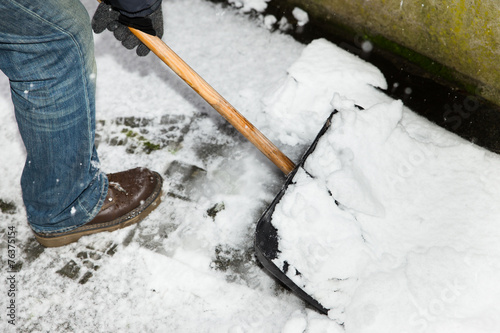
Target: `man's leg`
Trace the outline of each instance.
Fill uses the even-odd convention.
[[[17,122],[27,151],[27,158],[21,181],[23,196],[30,225],[37,232],[48,232],[69,230],[90,221],[98,212],[106,196],[108,184],[107,177],[99,170],[99,162],[94,144],[95,118],[95,67],[93,49],[93,40],[87,12],[78,0],[1,0],[0,5],[0,67],[10,79],[12,99],[14,103]]]
[[[162,177],[158,174],[143,167],[108,175],[101,172],[94,143],[95,131],[95,68],[90,20],[85,8],[76,0],[1,0],[0,5],[0,68],[9,77],[17,121],[27,152],[27,158],[21,181],[23,196],[30,224],[38,241],[45,246],[62,246],[78,240],[82,236],[104,231],[112,231],[139,222],[158,206],[161,200]]]

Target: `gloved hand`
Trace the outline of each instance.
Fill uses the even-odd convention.
[[[100,33],[107,29],[113,32],[116,39],[122,42],[122,45],[128,49],[132,49],[137,46],[136,53],[140,56],[146,56],[150,51],[148,47],[142,43],[140,41],[136,36],[132,34],[128,27],[132,27],[154,36],[158,36],[160,39],[163,35],[163,17],[161,7],[160,5],[157,10],[145,17],[129,17],[119,12],[113,7],[103,1],[99,5],[92,19],[92,28],[95,33]]]

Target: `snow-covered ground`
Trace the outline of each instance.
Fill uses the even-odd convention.
[[[498,157],[451,135],[421,118],[373,87],[385,88],[385,80],[379,70],[322,39],[307,45],[301,45],[288,36],[265,28],[282,18],[260,18],[253,20],[235,10],[201,0],[168,0],[164,2],[165,34],[163,40],[292,159],[297,161],[314,139],[334,105],[340,110],[330,143],[335,153],[311,160],[320,171],[317,178],[337,196],[345,219],[327,226],[344,233],[310,239],[309,250],[315,265],[327,257],[338,264],[320,272],[336,279],[335,286],[343,295],[331,301],[335,308],[328,316],[319,315],[277,284],[259,267],[252,253],[256,222],[285,182],[282,173],[152,54],[143,59],[124,49],[108,32],[96,35],[98,147],[103,170],[112,172],[144,165],[162,173],[166,179],[162,204],[146,220],[125,230],[82,238],[77,244],[47,250],[37,244],[26,222],[19,184],[24,158],[23,146],[16,128],[6,77],[0,76],[0,168],[1,238],[0,331],[5,332],[478,332],[498,332],[498,292],[498,209],[493,206],[499,197]],[[291,210],[292,221],[319,217],[306,204]],[[243,10],[265,8],[265,0],[231,1]],[[14,300],[17,326],[10,325],[7,306]],[[20,271],[12,274],[5,259],[12,254]],[[369,109],[361,116],[352,111],[352,102]],[[93,0],[83,1],[91,14],[97,5]],[[8,253],[7,241],[14,241],[16,253]],[[15,281],[15,296],[9,296],[10,281]],[[296,11],[303,23],[308,21],[301,10]],[[318,201],[321,212],[330,210]],[[321,239],[321,249],[318,253],[316,239]],[[308,238],[317,229],[309,228]],[[393,192],[381,187],[389,184]]]

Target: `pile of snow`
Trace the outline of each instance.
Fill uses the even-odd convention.
[[[264,98],[266,121],[278,135],[276,139],[287,145],[298,145],[311,143],[332,111],[331,99],[336,93],[356,101],[359,105],[366,106],[385,100],[390,100],[385,95],[378,91],[374,87],[385,89],[387,84],[380,70],[359,58],[323,39],[318,39],[309,44],[303,51],[300,58],[288,69],[288,74],[283,83],[268,97]]]
[[[499,328],[500,288],[497,282],[500,277],[500,176],[500,157],[448,133],[405,109],[400,101],[381,102],[360,111],[355,105],[355,101],[336,94],[330,103],[337,111],[331,125],[294,179],[273,214],[272,223],[278,228],[280,256],[274,261],[278,267],[283,267],[285,260],[290,266],[288,277],[329,310],[329,317],[345,327],[345,332],[493,332]],[[310,67],[298,67],[299,60],[292,68],[297,87],[303,84],[302,75],[309,81],[321,81],[323,74],[339,70],[335,62],[310,62]],[[364,77],[338,75],[348,86],[350,82],[368,83],[370,71],[363,69]],[[313,42],[302,54],[308,59],[314,47]],[[315,52],[321,58],[325,52]]]

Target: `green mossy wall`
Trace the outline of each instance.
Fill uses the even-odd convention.
[[[425,57],[431,59],[444,66],[437,70],[438,66],[429,69],[443,75],[445,79],[453,79],[459,82],[472,93],[479,95],[500,106],[500,0],[421,0],[417,1],[403,0],[274,0],[289,8],[298,7],[308,12],[312,22],[318,22],[324,29],[342,27],[360,35],[368,36],[377,46],[402,55],[424,67],[428,61],[418,61]],[[401,52],[401,46],[416,52]]]

